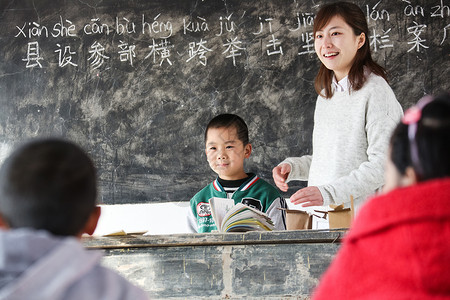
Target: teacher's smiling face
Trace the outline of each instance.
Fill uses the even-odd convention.
[[[315,33],[315,50],[320,60],[328,69],[333,71],[338,81],[347,76],[350,70],[357,52],[364,44],[365,40],[365,34],[356,35],[351,27],[339,16],[333,16],[326,25]]]

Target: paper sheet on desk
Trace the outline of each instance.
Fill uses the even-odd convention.
[[[288,209],[295,210],[299,210],[304,211],[310,214],[313,214],[315,210],[328,210],[328,207],[320,206],[316,206],[304,207],[300,204],[296,204],[298,205],[292,203],[289,198],[285,198],[286,201]]]
[[[300,205],[296,205],[290,202],[289,198],[286,199],[286,200],[288,208],[292,210],[298,210],[306,212],[311,215],[313,215],[312,224],[312,229],[327,229],[329,228],[329,224],[327,219],[325,218],[320,218],[316,217],[317,213],[317,210],[323,210],[328,211],[329,209],[328,207],[320,206],[303,207]]]
[[[190,209],[189,202],[179,202],[136,204],[104,205],[99,205],[102,211],[97,228],[94,233],[95,236],[103,236],[113,234],[135,234],[145,232],[148,234],[166,234],[189,233],[192,231],[188,228],[187,216]]]

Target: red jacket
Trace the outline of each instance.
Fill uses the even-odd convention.
[[[393,299],[450,299],[450,178],[428,181],[414,186],[398,189],[386,194],[371,199],[360,211],[335,258],[321,279],[312,299],[374,299],[378,300]]]

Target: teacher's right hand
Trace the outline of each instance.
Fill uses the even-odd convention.
[[[285,182],[288,176],[291,171],[291,166],[288,164],[284,163],[275,167],[272,172],[273,174],[273,178],[276,185],[281,191],[286,192],[288,189],[288,184]]]

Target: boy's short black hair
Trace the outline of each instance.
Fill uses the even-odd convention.
[[[96,170],[92,161],[82,149],[73,143],[64,140],[54,139],[47,139],[35,140],[21,146],[7,158],[0,169],[0,214],[10,228],[21,228],[25,227],[46,230],[55,235],[66,236],[75,236],[81,232],[96,206],[97,188]]]
[[[418,123],[417,131],[415,135],[415,140],[417,144],[419,161],[421,166],[421,174],[415,170],[418,176],[420,181],[450,176],[450,94],[446,93],[435,98],[422,109],[421,117]],[[407,167],[411,166],[414,167],[411,157],[411,145],[408,136],[408,125],[400,123],[394,131],[390,141],[391,149],[390,158],[400,173],[405,176]]]
[[[242,118],[237,115],[233,114],[220,114],[213,118],[208,124],[205,131],[205,141],[206,143],[208,130],[212,128],[220,128],[224,127],[225,128],[235,127],[238,135],[238,139],[243,142],[245,147],[249,142],[249,137],[248,128],[245,122]]]

